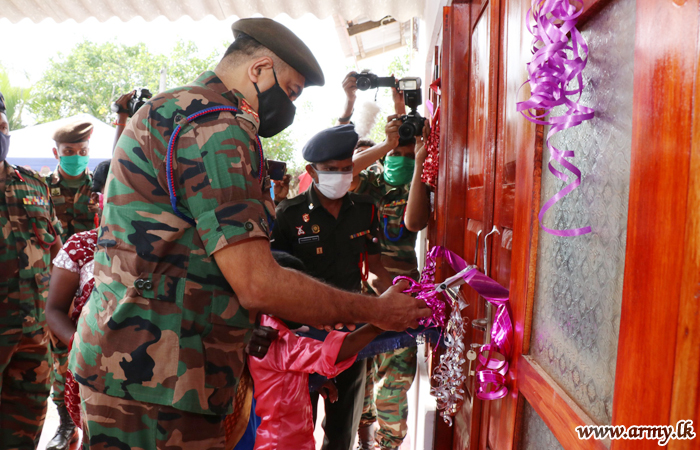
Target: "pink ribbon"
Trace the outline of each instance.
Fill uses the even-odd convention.
[[[466,272],[463,276],[465,282],[487,301],[495,306],[496,310],[491,329],[491,343],[481,347],[477,357],[476,377],[477,381],[477,397],[484,400],[502,399],[509,391],[505,385],[509,365],[507,359],[511,356],[513,348],[513,330],[512,323],[508,310],[509,290],[475,268]],[[424,269],[419,283],[407,277],[395,277],[394,284],[401,280],[408,280],[412,285],[403,292],[415,294],[417,298],[423,299],[433,312],[431,316],[421,320],[421,325],[444,328],[446,324],[446,306],[449,302],[444,295],[436,291],[435,277],[436,259],[443,257],[457,273],[468,268],[468,263],[452,251],[440,246],[435,246],[428,252]]]
[[[574,157],[574,151],[562,151],[554,147],[550,142],[551,137],[558,132],[578,125],[594,117],[594,109],[578,104],[584,87],[582,73],[586,65],[588,56],[588,47],[583,37],[575,26],[583,8],[575,6],[568,0],[532,0],[532,5],[528,13],[527,28],[533,36],[533,59],[527,66],[531,96],[529,100],[517,103],[517,110],[532,123],[551,126],[546,142],[550,153],[548,168],[553,175],[564,182],[569,182],[569,176],[554,167],[551,160],[556,161],[574,175],[575,179],[545,203],[539,213],[538,218],[543,229],[548,233],[559,236],[576,236],[591,233],[591,226],[564,230],[556,230],[545,227],[542,223],[544,215],[551,207],[575,189],[581,184],[581,171],[566,159]],[[566,106],[567,110],[562,116],[548,118],[553,108],[561,105]],[[579,83],[577,88],[568,89],[568,84],[575,80]],[[529,19],[531,15],[536,24],[531,27]],[[576,102],[568,97],[578,95]],[[571,36],[571,44],[569,45],[569,32]]]

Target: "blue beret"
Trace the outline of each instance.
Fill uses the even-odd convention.
[[[331,160],[344,160],[352,157],[355,146],[360,138],[355,130],[354,125],[350,124],[336,126],[322,131],[311,138],[303,148],[302,153],[305,160],[312,163],[316,163]]]

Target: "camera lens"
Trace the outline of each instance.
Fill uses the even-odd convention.
[[[413,123],[409,120],[403,123],[398,129],[399,137],[404,140],[409,139],[416,136],[416,129]]]
[[[364,91],[370,88],[371,84],[370,78],[362,76],[364,77],[357,77],[357,88],[360,90]]]

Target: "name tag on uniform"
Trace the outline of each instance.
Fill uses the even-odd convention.
[[[312,242],[316,242],[320,241],[320,237],[318,236],[309,236],[307,237],[303,237],[298,239],[298,243],[301,244],[309,243]]]
[[[58,205],[66,203],[65,197],[63,196],[54,196],[56,197],[52,197],[53,203],[56,205]]]

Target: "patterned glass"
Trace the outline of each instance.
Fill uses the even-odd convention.
[[[558,237],[539,230],[538,254],[531,354],[544,369],[579,405],[597,423],[610,425],[620,317],[626,244],[632,123],[634,39],[635,35],[635,0],[615,0],[586,24],[581,30],[589,45],[589,61],[584,73],[585,88],[581,103],[595,108],[595,118],[577,127],[558,133],[552,140],[556,148],[576,151],[573,161],[583,173],[582,185],[552,208],[545,216],[545,224],[551,228],[562,229],[591,225],[593,233],[576,237]],[[542,204],[566,184],[554,177],[546,168],[549,156],[545,148],[543,161]]]
[[[520,444],[520,450],[563,450],[563,448],[551,431],[541,418],[526,400],[524,404],[523,421],[523,432]]]

